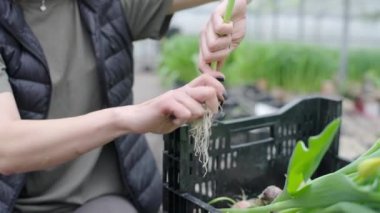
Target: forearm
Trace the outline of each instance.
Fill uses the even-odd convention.
[[[42,120],[38,121],[32,120],[17,120],[0,123],[0,172],[7,174],[31,171],[45,169],[55,166],[76,158],[81,155],[95,148],[103,145],[123,134],[127,133],[125,129],[121,129],[118,125],[112,108],[106,110],[102,110],[85,115],[71,118],[51,120]]]
[[[177,11],[193,7],[201,5],[207,3],[212,2],[217,0],[171,0],[173,1],[172,6],[170,12],[171,13],[177,12]]]

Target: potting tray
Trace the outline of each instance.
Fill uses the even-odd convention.
[[[163,204],[163,212],[176,213],[192,213],[217,212],[219,211],[206,203],[213,198],[221,196],[229,196],[235,198],[243,192],[250,196],[258,195],[267,185],[276,185],[283,188],[288,163],[296,142],[300,140],[306,141],[311,136],[318,135],[328,123],[341,115],[341,100],[318,97],[307,97],[295,101],[280,109],[277,113],[265,116],[223,121],[217,121],[212,128],[212,134],[209,149],[209,159],[207,175],[198,158],[193,152],[194,141],[189,135],[189,126],[184,126],[172,133],[164,136],[165,144],[163,156],[163,181],[164,185]],[[319,176],[336,170],[346,163],[338,158],[339,136],[338,134],[315,175]]]

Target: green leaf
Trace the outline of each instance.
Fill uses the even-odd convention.
[[[380,157],[380,140],[373,147],[355,161],[339,171],[325,175],[310,181],[310,183],[298,189],[297,193],[291,195],[286,191],[282,194],[280,198],[268,205],[249,209],[223,209],[222,212],[237,213],[266,213],[270,212],[289,213],[316,213],[345,212],[352,213],[356,212],[365,213],[380,212],[380,190],[378,190],[379,180],[375,179],[374,183],[366,184],[363,185],[356,181],[359,176],[358,165],[368,162],[371,170],[373,169],[377,170],[377,161],[376,157]],[[304,153],[318,150],[314,147],[319,147],[320,153],[316,154],[324,153],[327,145],[331,144],[330,140],[332,140],[340,125],[340,120],[335,120],[324,130],[320,136],[313,138],[313,142],[308,150],[303,150],[300,153],[304,155],[305,161],[316,160],[317,166],[321,158],[317,157],[311,158]],[[308,168],[302,176],[307,177],[304,174],[309,174],[309,179],[315,169]],[[318,146],[312,144],[319,140],[315,139],[323,140],[324,146],[320,145]],[[289,177],[287,181],[293,181]],[[298,164],[292,164],[293,167]],[[376,176],[380,175],[376,172]],[[293,155],[297,154],[294,151]],[[372,164],[375,164],[374,168]]]
[[[334,213],[338,212],[351,213],[374,213],[379,212],[374,210],[369,207],[365,206],[361,204],[349,202],[341,202],[339,203],[338,203],[323,209],[317,209],[301,211],[299,212],[301,213],[305,212],[310,213]]]
[[[335,136],[339,129],[341,123],[341,119],[336,119],[328,125],[320,135],[313,137],[309,138],[309,147],[308,149],[302,140],[298,142],[294,150],[291,158],[289,163],[287,176],[286,189],[287,193],[291,195],[295,194],[307,184],[307,182],[311,177],[318,167],[325,154],[328,150],[330,146],[333,141]]]
[[[236,209],[228,209],[232,213],[257,213],[280,212],[284,210],[298,209],[307,212],[306,210],[327,208],[328,207],[341,202],[348,202],[359,203],[363,205],[371,207],[378,204],[380,201],[380,193],[371,191],[356,184],[352,179],[345,175],[340,173],[332,173],[313,180],[312,183],[306,186],[295,195],[287,200],[277,201],[269,205],[255,208],[244,211]]]

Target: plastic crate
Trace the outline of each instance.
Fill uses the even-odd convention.
[[[226,196],[235,197],[242,194],[242,189],[248,195],[253,196],[259,194],[267,185],[276,185],[280,187],[284,185],[287,166],[294,147],[297,141],[301,140],[306,141],[311,136],[319,134],[330,121],[341,116],[341,101],[320,97],[310,97],[295,101],[281,108],[276,114],[260,117],[252,117],[234,120],[216,122],[213,127],[209,152],[210,157],[207,173],[204,177],[204,169],[193,152],[193,139],[188,135],[189,127],[185,126],[164,137],[165,143],[163,159],[163,178],[164,186],[163,211],[171,213],[189,213],[220,212],[206,203],[211,199],[220,196]],[[338,158],[339,134],[322,162],[316,174],[318,176],[337,170],[343,162]]]

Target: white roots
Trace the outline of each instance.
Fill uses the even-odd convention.
[[[207,166],[209,158],[208,152],[208,148],[210,143],[211,129],[213,118],[214,113],[209,109],[206,109],[205,115],[204,115],[203,119],[199,120],[195,122],[191,125],[190,134],[193,137],[194,141],[194,148],[195,156],[199,156],[199,160],[202,164],[202,166],[205,170],[205,174],[203,175],[206,175],[207,171]]]

